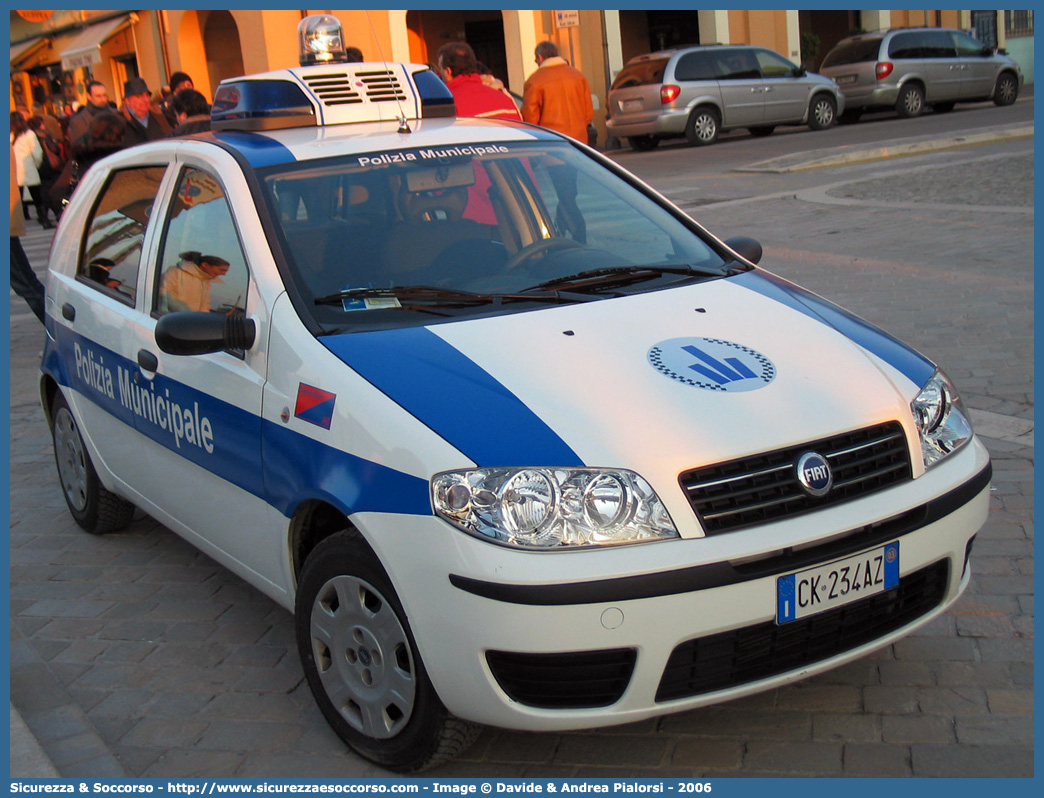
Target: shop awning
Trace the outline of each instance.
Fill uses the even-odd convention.
[[[22,63],[28,61],[47,43],[46,37],[37,37],[10,47],[11,57],[10,62],[12,71],[23,68]]]
[[[64,48],[60,52],[61,61],[63,70],[70,71],[80,67],[88,67],[102,62],[101,47],[107,40],[131,24],[130,15],[108,20],[88,27],[79,34]]]

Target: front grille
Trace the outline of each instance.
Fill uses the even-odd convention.
[[[609,706],[619,700],[630,681],[636,660],[635,649],[613,649],[607,650],[566,653],[538,654],[496,651],[488,651],[486,655],[487,662],[498,684],[510,698],[524,705],[540,708],[559,709],[584,708]]]
[[[303,80],[325,106],[331,106],[361,103],[365,101],[374,102],[403,101],[407,99],[398,77],[393,71],[382,69],[362,70],[350,74],[346,72],[333,72],[301,76]]]
[[[695,696],[745,684],[811,665],[871,642],[912,622],[939,606],[945,594],[949,576],[949,561],[944,560],[903,577],[898,587],[858,602],[784,625],[769,622],[692,640],[679,645],[671,654],[657,690],[656,701],[660,702]]]
[[[898,421],[754,456],[696,469],[682,474],[680,481],[707,534],[716,534],[755,524],[783,519],[861,497],[912,478],[909,452],[904,432]],[[814,497],[805,492],[797,480],[796,464],[801,455],[811,451],[823,455],[829,463],[833,476],[833,487],[827,496]]]

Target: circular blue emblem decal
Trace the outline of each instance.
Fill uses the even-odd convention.
[[[814,497],[823,497],[831,490],[833,477],[829,464],[825,457],[815,452],[807,452],[800,457],[796,465],[796,473],[798,481],[806,493]]]
[[[767,357],[748,347],[725,340],[693,337],[672,339],[658,343],[649,349],[647,356],[651,365],[667,377],[691,386],[713,391],[740,392],[756,390],[772,382],[776,374],[775,366]]]

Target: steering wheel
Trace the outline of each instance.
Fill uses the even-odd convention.
[[[510,270],[515,268],[523,262],[540,253],[560,249],[581,248],[583,245],[569,238],[547,238],[538,240],[524,247],[511,256],[504,265],[504,270]]]

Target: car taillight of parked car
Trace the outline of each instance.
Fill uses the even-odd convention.
[[[681,91],[680,87],[676,85],[662,85],[660,90],[661,104],[670,104],[678,97]]]
[[[875,73],[877,80],[881,80],[887,77],[893,72],[894,64],[890,62],[877,62],[875,69]]]

